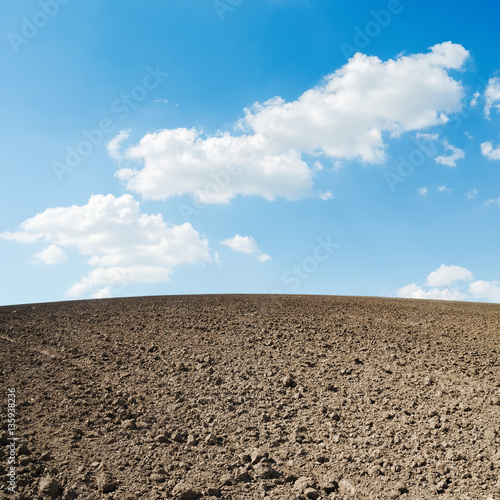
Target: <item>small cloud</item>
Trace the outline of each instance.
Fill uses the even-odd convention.
[[[435,156],[437,153],[435,143],[441,143],[444,147],[445,152],[449,152],[452,154],[446,155],[442,155],[436,156],[435,161],[436,163],[445,165],[451,167],[455,167],[458,160],[465,158],[465,152],[461,149],[449,143],[447,139],[440,140],[438,133],[417,133],[416,136],[417,141],[422,149],[425,147],[426,151],[425,151],[428,156]]]
[[[254,238],[250,236],[242,236],[237,234],[233,237],[222,240],[220,243],[230,248],[234,251],[246,254],[252,254],[256,256],[259,261],[264,262],[272,259],[270,256],[262,253],[257,244]]]
[[[424,197],[427,196],[428,192],[428,188],[426,187],[422,187],[418,189],[418,194]]]
[[[166,99],[156,99],[152,102],[159,103],[168,104],[168,100]]]
[[[477,105],[479,97],[480,97],[480,92],[475,92],[473,95],[473,96],[469,103],[471,107],[475,107]]]
[[[465,158],[465,152],[461,149],[449,143],[448,141],[444,140],[443,143],[446,151],[451,151],[451,154],[447,156],[442,155],[435,158],[436,163],[444,165],[450,167],[456,167],[457,161]]]
[[[500,198],[496,198],[498,199],[490,199],[485,202],[485,205],[499,205],[500,207]]]
[[[447,193],[445,194],[450,194],[452,192],[452,188],[447,188],[449,187],[442,185],[444,186],[439,186],[437,189],[438,192]]]
[[[466,197],[469,199],[473,199],[477,196],[478,192],[479,191],[475,188],[474,188],[466,193]]]
[[[496,77],[489,79],[487,87],[485,91],[485,105],[484,109],[486,117],[490,120],[491,109],[495,108],[500,111],[500,93],[500,78]]]
[[[257,259],[262,262],[265,262],[272,259],[271,258],[269,255],[265,254],[260,254],[262,255],[257,256]]]
[[[324,166],[323,165],[320,161],[315,161],[313,165],[313,170],[318,171],[319,171],[323,170]]]
[[[488,141],[481,143],[480,147],[482,155],[486,157],[487,159],[492,160],[500,160],[500,146],[496,148],[494,148],[492,142]]]
[[[428,133],[417,133],[416,135],[417,139],[422,139],[430,141],[437,141],[439,138],[439,134],[437,133],[432,134]]]
[[[465,131],[464,134],[465,135],[467,139],[472,140],[475,138],[467,131]]]
[[[326,201],[334,198],[333,194],[329,191],[325,191],[327,192],[320,192],[319,194],[319,198],[322,200]]]
[[[37,253],[33,255],[33,262],[48,265],[52,265],[60,263],[66,261],[67,257],[62,249],[58,245],[52,244],[44,250]]]
[[[107,149],[109,154],[112,159],[119,163],[123,158],[121,151],[121,146],[122,142],[128,138],[130,134],[131,130],[121,130],[117,136],[110,140],[107,144]]]

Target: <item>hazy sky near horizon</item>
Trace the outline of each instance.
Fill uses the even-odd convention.
[[[0,305],[97,297],[213,293],[283,293],[392,296],[500,302],[500,63],[499,4],[482,2],[411,0],[339,2],[312,0],[107,0],[27,0],[1,3],[0,12],[0,59],[4,68],[0,86],[2,147],[0,151],[3,179],[0,188]]]

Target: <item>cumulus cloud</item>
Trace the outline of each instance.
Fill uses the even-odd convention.
[[[489,302],[496,302],[500,303],[500,282],[496,281],[492,281],[488,282],[479,280],[480,281],[475,281],[469,284],[469,290],[473,297],[477,299],[483,299]]]
[[[199,129],[177,128],[148,133],[134,146],[119,151],[120,136],[112,142],[111,154],[121,160],[128,160],[129,164],[118,169],[116,174],[130,190],[137,192],[147,199],[165,199],[172,196],[187,194],[204,203],[227,203],[237,195],[256,195],[272,200],[278,197],[296,199],[311,195],[315,166],[308,163],[308,158],[322,156],[331,160],[354,159],[367,163],[382,163],[387,157],[387,137],[397,137],[405,132],[420,130],[447,123],[448,115],[461,110],[464,93],[462,84],[449,75],[448,70],[460,70],[470,53],[460,45],[447,42],[431,47],[429,52],[382,61],[378,58],[357,53],[341,68],[328,76],[317,86],[305,92],[295,101],[287,102],[278,96],[245,109],[245,116],[237,123],[237,133],[222,132],[207,136]]]
[[[485,105],[484,109],[486,117],[490,118],[491,110],[493,107],[500,111],[500,78],[494,77],[489,79],[487,87],[485,91]]]
[[[160,214],[152,215],[141,213],[138,202],[129,194],[116,198],[112,195],[93,195],[86,205],[52,208],[46,210],[23,222],[17,232],[0,233],[0,238],[27,243],[43,239],[51,244],[48,248],[34,256],[46,263],[62,258],[62,247],[76,249],[93,269],[78,282],[72,285],[66,293],[67,297],[95,296],[110,296],[111,287],[121,287],[136,283],[164,282],[169,280],[175,266],[182,264],[194,264],[211,261],[208,243],[190,224],[172,225],[165,222]]]
[[[485,205],[499,205],[500,207],[500,198],[496,198],[498,199],[490,199],[485,202]]]
[[[444,185],[437,187],[437,191],[440,192],[444,193],[449,194],[452,192],[453,188],[448,188],[448,187]]]
[[[465,268],[453,265],[451,266],[442,265],[435,271],[431,272],[428,276],[424,285],[418,285],[414,283],[405,286],[397,290],[398,297],[425,299],[474,301],[500,302],[500,283],[496,281],[485,281],[479,280],[475,281],[472,272]]]
[[[426,187],[421,187],[423,188],[419,188],[418,191],[419,195],[424,196],[424,197],[427,196],[428,192],[428,188]]]
[[[445,146],[445,150],[452,153],[446,156],[445,155],[437,156],[435,159],[436,163],[444,165],[450,167],[456,167],[457,161],[465,158],[465,152],[461,149],[451,144],[447,140],[443,140],[443,145]]]
[[[471,281],[473,277],[472,273],[465,268],[453,265],[449,266],[442,264],[437,270],[430,273],[426,280],[426,285],[434,287],[444,287],[452,284],[458,281]]]
[[[64,252],[59,246],[52,244],[42,251],[38,252],[33,255],[33,261],[37,263],[48,265],[52,265],[60,263],[66,261],[67,257]]]
[[[488,141],[481,143],[480,147],[482,155],[486,157],[487,159],[492,160],[500,160],[500,146],[494,148],[492,142]]]
[[[250,236],[241,236],[237,234],[233,237],[222,240],[221,243],[226,246],[237,252],[248,254],[252,254],[256,256],[258,260],[264,262],[270,260],[271,258],[269,255],[262,253],[257,244],[254,238]]]

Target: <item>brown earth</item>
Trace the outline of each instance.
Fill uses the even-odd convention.
[[[500,499],[500,370],[500,305],[399,299],[302,296],[227,295],[155,297],[101,300],[0,307],[2,418],[0,462],[0,498],[154,499],[158,498],[293,499],[428,499]],[[16,389],[16,495],[7,493],[8,452],[7,388]]]

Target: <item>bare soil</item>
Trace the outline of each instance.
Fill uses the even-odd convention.
[[[399,299],[310,296],[217,295],[155,297],[97,300],[0,307],[2,418],[0,458],[0,498],[129,499],[179,498],[268,499],[500,499],[500,305]],[[8,493],[9,454],[7,416],[8,388],[16,388],[16,494]]]

